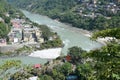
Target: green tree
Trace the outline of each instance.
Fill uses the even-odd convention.
[[[5,38],[7,35],[9,31],[9,30],[7,26],[8,25],[3,24],[5,23],[0,22],[0,38]]]
[[[8,70],[14,67],[16,68],[20,66],[21,65],[21,61],[19,60],[10,60],[6,61],[2,64],[0,66],[0,73],[1,75],[7,71]]]
[[[65,63],[61,66],[60,71],[65,75],[69,75],[72,71],[72,64],[68,62]]]
[[[52,71],[52,75],[50,76],[52,76],[54,80],[65,80],[65,78],[64,74],[59,72],[58,70],[54,69]]]
[[[94,76],[92,74],[92,69],[90,64],[86,63],[84,64],[82,64],[78,65],[75,72],[76,72],[77,76],[80,76],[78,77],[82,80],[88,80],[86,79],[90,80],[94,79]]]
[[[49,38],[53,35],[53,31],[52,33],[49,28],[45,25],[38,25],[37,23],[33,23],[33,25],[39,27],[42,32],[42,36],[46,42],[47,40],[48,42]]]
[[[92,65],[91,67],[93,71],[93,74],[97,80],[104,80],[102,79],[109,80],[119,80],[120,78],[120,44],[116,43],[118,44],[114,43],[111,43],[99,50],[95,50],[90,52],[86,54],[87,56],[88,57],[94,60],[92,60]]]
[[[51,76],[48,75],[44,75],[40,77],[40,80],[53,80]]]
[[[75,46],[76,47],[69,48],[68,56],[69,54],[71,57],[71,62],[74,64],[78,64],[82,63],[82,54],[86,52],[87,51],[85,51],[80,48]]]
[[[108,45],[103,47],[99,50],[94,50],[86,54],[86,56],[92,59],[92,63],[89,63],[93,65],[91,67],[93,71],[92,74],[93,76],[94,74],[94,78],[98,80],[104,80],[102,79],[109,80],[119,80],[120,78],[120,46],[119,42],[112,42],[108,44],[106,44]],[[119,40],[120,38],[120,29],[118,28],[112,28],[114,29],[109,29],[101,31],[98,32],[93,35],[93,38],[96,39],[98,37],[114,37]]]
[[[102,38],[107,37],[115,37],[116,39],[120,39],[120,28],[115,28],[111,29],[108,29],[97,32],[93,34],[92,38],[95,39],[98,37],[104,37]]]

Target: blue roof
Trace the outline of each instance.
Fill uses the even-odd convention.
[[[79,78],[75,75],[71,75],[67,76],[66,80],[77,80]]]

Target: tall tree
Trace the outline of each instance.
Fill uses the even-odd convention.
[[[86,52],[87,51],[85,51],[80,48],[75,46],[76,47],[69,48],[68,56],[69,54],[71,57],[71,62],[74,64],[78,64],[82,63],[82,54]]]

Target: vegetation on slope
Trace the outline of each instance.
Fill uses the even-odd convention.
[[[0,0],[0,19],[1,17],[0,26],[0,38],[5,38],[7,35],[10,29],[10,27],[8,27],[8,26],[10,22],[10,18],[6,16],[5,15],[9,9],[9,5],[3,0]]]
[[[103,29],[119,27],[120,26],[119,22],[120,20],[120,16],[119,18],[120,13],[119,11],[116,13],[111,12],[104,8],[104,6],[107,6],[110,2],[110,0],[104,1],[105,0],[101,0],[99,4],[96,5],[99,7],[95,8],[94,7],[92,8],[96,10],[89,10],[89,6],[87,7],[86,7],[87,5],[86,4],[90,5],[92,4],[93,6],[92,0],[89,1],[85,3],[81,3],[80,0],[64,0],[66,1],[62,0],[31,0],[29,1],[25,0],[27,1],[21,0],[8,0],[11,4],[23,9],[24,9],[34,12],[49,16],[50,17],[54,19],[57,19],[63,22],[69,23],[73,25],[75,27],[81,28],[89,30],[103,30]],[[92,17],[85,17],[84,15],[91,15],[89,14],[94,13],[99,14],[99,16],[91,18]],[[80,14],[79,9],[82,9],[83,15],[81,15]],[[107,17],[111,17],[111,19],[107,19]],[[115,3],[118,5],[119,5],[119,3]],[[116,2],[118,1],[113,1]],[[77,10],[78,12],[75,11]]]
[[[120,28],[116,28],[112,29],[108,29],[104,30],[94,33],[95,34],[91,37],[95,39],[98,37],[107,37],[105,36],[109,37],[113,37],[117,39],[120,39]]]

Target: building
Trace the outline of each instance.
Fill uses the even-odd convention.
[[[7,44],[6,39],[0,39],[0,46],[6,46]]]
[[[78,76],[76,75],[68,75],[66,78],[66,80],[78,80]]]
[[[4,22],[4,20],[1,16],[0,18],[0,22]]]
[[[36,64],[32,67],[35,68],[39,68],[40,69],[41,68],[41,64]]]
[[[28,42],[28,41],[33,42],[38,42],[43,43],[44,41],[44,39],[42,37],[41,39],[42,31],[38,29],[40,28],[35,27],[31,28],[30,26],[29,28],[27,27],[23,29],[23,35],[24,33],[23,37],[24,37],[23,41]]]
[[[33,36],[33,33],[25,32],[24,31],[23,40],[25,42],[35,42],[35,40]]]
[[[35,77],[31,77],[27,80],[38,80],[38,77],[36,76]]]
[[[13,28],[9,34],[8,33],[9,39],[9,41],[15,43],[17,43],[21,41],[22,39],[22,29],[17,28]]]
[[[93,3],[96,4],[97,2],[97,0],[94,0]]]
[[[9,41],[13,43],[29,42],[33,42],[31,43],[38,42],[43,43],[44,41],[45,40],[41,37],[42,35],[42,31],[38,28],[35,26],[34,26],[30,23],[25,23],[27,22],[23,19],[15,19],[17,18],[11,20],[12,26],[11,31],[8,35],[9,37]]]
[[[11,22],[13,27],[16,28],[22,28],[24,26],[21,24],[25,23],[25,20],[21,19],[12,19]]]

